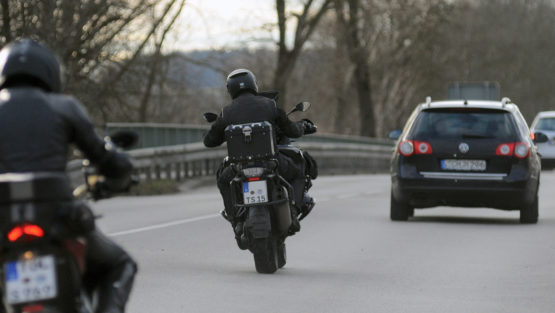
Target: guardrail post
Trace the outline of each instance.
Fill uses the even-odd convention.
[[[175,165],[176,168],[175,169],[176,173],[175,180],[179,182],[180,181],[182,180],[181,172],[182,162],[178,161]]]
[[[161,178],[161,166],[158,164],[156,164],[155,167],[154,172],[155,170],[155,176],[156,180],[160,180]]]
[[[166,175],[165,179],[169,180],[173,179],[172,178],[171,163],[167,163],[165,166],[165,177]]]
[[[195,162],[195,176],[201,176],[202,174],[202,162],[203,164],[202,160],[199,160]]]
[[[204,171],[203,175],[207,175],[206,176],[211,174],[211,170],[210,172],[211,167],[211,163],[209,159],[205,159],[207,160],[204,160]]]

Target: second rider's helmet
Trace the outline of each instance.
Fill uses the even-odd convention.
[[[46,91],[60,93],[62,88],[61,75],[61,66],[53,52],[43,45],[38,42],[31,39],[22,39],[9,44],[0,51],[0,88],[8,86],[12,83],[37,86],[42,88]]]
[[[256,79],[253,73],[246,69],[236,69],[228,75],[226,84],[228,92],[232,99],[236,98],[239,94],[245,91],[249,91],[256,94],[258,91],[258,87],[256,83]]]

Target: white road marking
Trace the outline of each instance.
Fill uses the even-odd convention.
[[[138,228],[117,232],[107,234],[113,237],[117,236],[121,236],[131,234],[148,231],[169,227],[184,224],[190,223],[203,220],[214,218],[220,216],[220,214],[211,214],[197,217],[184,219],[165,223],[159,224]]]
[[[197,217],[184,219],[165,223],[148,226],[117,232],[107,234],[112,237],[132,234],[142,232],[154,230],[168,227],[200,221],[213,218],[221,216],[219,214],[211,214]],[[342,199],[358,197],[366,195],[373,194],[374,193],[363,192],[365,193],[352,193],[335,196],[316,199],[316,203],[321,202],[325,202],[333,200],[338,200]]]

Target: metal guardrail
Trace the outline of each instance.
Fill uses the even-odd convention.
[[[207,148],[201,143],[188,144],[151,148],[147,148],[129,151],[135,166],[136,173],[143,180],[154,180],[169,179],[179,181],[201,176],[214,175],[227,153],[226,145],[216,148]],[[346,174],[369,173],[381,173],[389,171],[389,161],[391,157],[394,142],[375,144],[342,143],[316,142],[296,142],[295,144],[312,155],[317,162],[320,174]],[[77,184],[82,181],[81,166],[81,160],[74,160],[68,164],[68,171],[73,182]]]
[[[145,148],[170,146],[191,143],[202,142],[204,135],[209,127],[205,126],[158,123],[107,123],[105,129],[105,134],[112,134],[119,130],[130,130],[134,131],[138,134],[140,139],[138,144],[133,150]]]
[[[119,130],[130,130],[135,131],[139,135],[140,141],[138,145],[134,150],[143,148],[160,147],[202,142],[204,135],[210,127],[208,126],[175,124],[153,123],[107,123],[105,129],[105,134],[111,134]],[[298,139],[299,142],[349,143],[391,146],[391,141],[387,139],[381,139],[358,136],[334,134],[328,134],[316,133],[309,136],[304,136]]]

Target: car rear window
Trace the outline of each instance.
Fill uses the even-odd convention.
[[[423,110],[417,120],[412,134],[414,139],[435,138],[454,138],[459,139],[478,138],[503,138],[507,139],[514,138],[515,132],[510,113],[498,110],[478,109],[465,109],[456,108],[452,109]]]
[[[542,130],[551,131],[555,131],[555,117],[552,117],[548,118],[543,118],[539,119],[537,124],[535,127],[536,130]]]

